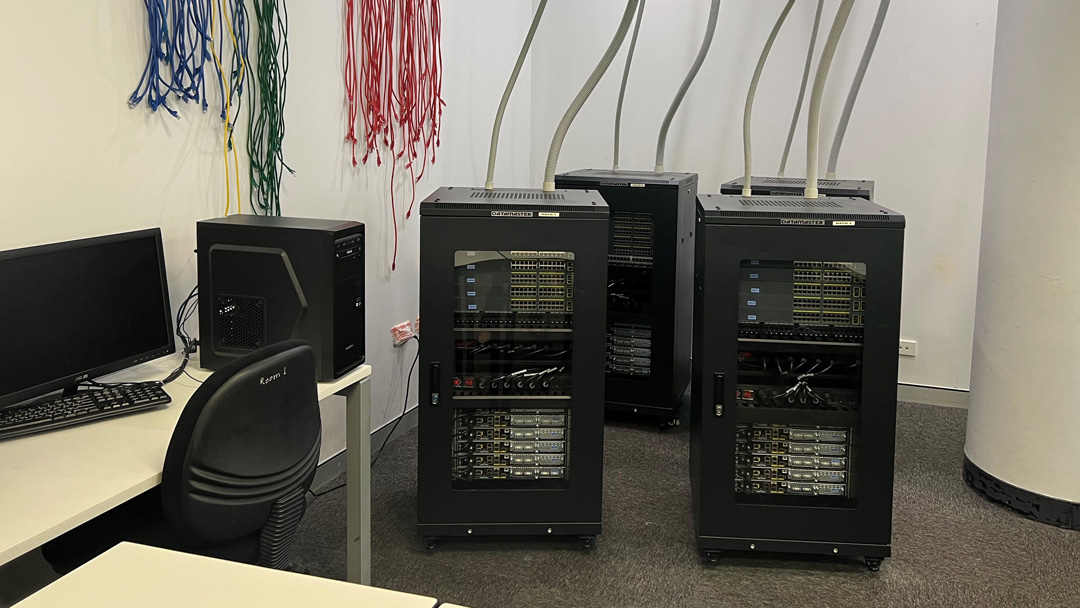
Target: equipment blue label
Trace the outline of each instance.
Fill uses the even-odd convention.
[[[467,283],[475,283],[476,279],[473,277],[469,277],[466,279]]]
[[[477,268],[475,266],[475,265],[476,264],[470,264],[465,267],[470,270]]]
[[[751,293],[760,293],[760,288],[751,288]]]
[[[754,300],[749,300],[747,303],[748,306],[756,306],[756,301]]]
[[[751,273],[750,276],[751,279],[757,279],[759,278],[759,274],[757,273]]]
[[[754,321],[752,320],[757,320],[757,316],[755,315],[748,315],[747,318],[749,320]]]
[[[468,297],[474,297],[476,294],[476,292],[474,291],[468,291],[467,294]]]
[[[468,307],[469,310],[475,310],[477,309],[477,305],[473,304],[468,305]]]

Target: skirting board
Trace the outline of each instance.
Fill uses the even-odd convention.
[[[950,407],[967,408],[969,401],[969,391],[908,384],[898,384],[897,400],[903,402],[909,402]]]
[[[399,419],[397,418],[391,420],[378,429],[372,432],[371,449],[371,457],[374,457],[386,438],[387,434],[393,430],[393,435],[389,441],[393,441],[411,429],[417,427],[417,406],[413,405],[403,416],[395,429],[393,424]],[[346,464],[345,451],[343,450],[318,466],[311,488],[313,492],[318,493],[335,483],[339,477],[346,472]]]

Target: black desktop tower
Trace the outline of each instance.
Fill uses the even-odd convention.
[[[450,187],[439,189],[421,203],[420,309],[425,331],[420,348],[418,458],[418,531],[433,547],[436,537],[492,535],[577,535],[588,545],[601,530],[604,403],[604,343],[607,207],[597,191],[490,190]]]
[[[606,403],[608,409],[661,418],[676,423],[678,402],[689,384],[692,335],[693,243],[695,201],[699,177],[692,173],[580,170],[556,176],[556,188],[599,190],[612,211],[608,234],[606,377]]]
[[[234,216],[197,222],[201,367],[216,370],[237,357],[279,341],[294,338],[304,339],[315,349],[319,381],[332,381],[365,362],[364,275],[364,225],[356,222],[249,215]]]
[[[695,284],[695,327],[690,457],[693,514],[698,548],[712,561],[721,550],[808,553],[864,557],[872,570],[890,555],[899,327],[905,217],[859,198],[749,197],[707,194],[698,197]]]
[[[806,178],[761,177],[755,176],[750,179],[753,196],[803,196],[806,185]],[[827,197],[853,197],[873,200],[875,182],[871,180],[857,180],[819,179],[818,184],[819,195]],[[721,185],[720,194],[741,195],[744,181],[744,177],[740,177]]]

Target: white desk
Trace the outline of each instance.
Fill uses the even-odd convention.
[[[199,384],[185,375],[164,387],[173,402],[165,407],[0,441],[0,565],[37,547],[160,484],[165,454],[179,415]],[[370,584],[370,366],[364,365],[335,381],[318,384],[319,400],[338,394],[346,396],[347,452],[347,547],[348,581]],[[143,364],[106,377],[105,382],[163,379],[180,361],[179,354]],[[210,376],[211,371],[199,369],[196,355],[188,366],[189,373],[200,381]]]
[[[438,601],[431,598],[210,558],[128,543],[122,543],[19,603],[18,608],[77,606],[84,608],[143,608],[150,605],[159,608],[187,608],[193,606],[208,608],[233,608],[247,606],[294,608],[301,606],[377,606],[381,608],[433,608]]]

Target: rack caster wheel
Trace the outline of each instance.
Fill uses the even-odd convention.
[[[427,551],[433,551],[437,548],[438,544],[438,537],[425,537],[426,547]]]
[[[680,422],[677,416],[665,420],[660,423],[660,429],[661,431],[679,426]]]
[[[595,547],[595,536],[583,536],[579,538],[580,542],[583,549],[587,550],[591,549]]]
[[[877,572],[881,570],[882,559],[878,558],[865,558],[866,565],[871,572]]]
[[[703,554],[706,561],[711,564],[715,564],[719,562],[720,556],[720,552],[714,551],[707,551]]]

